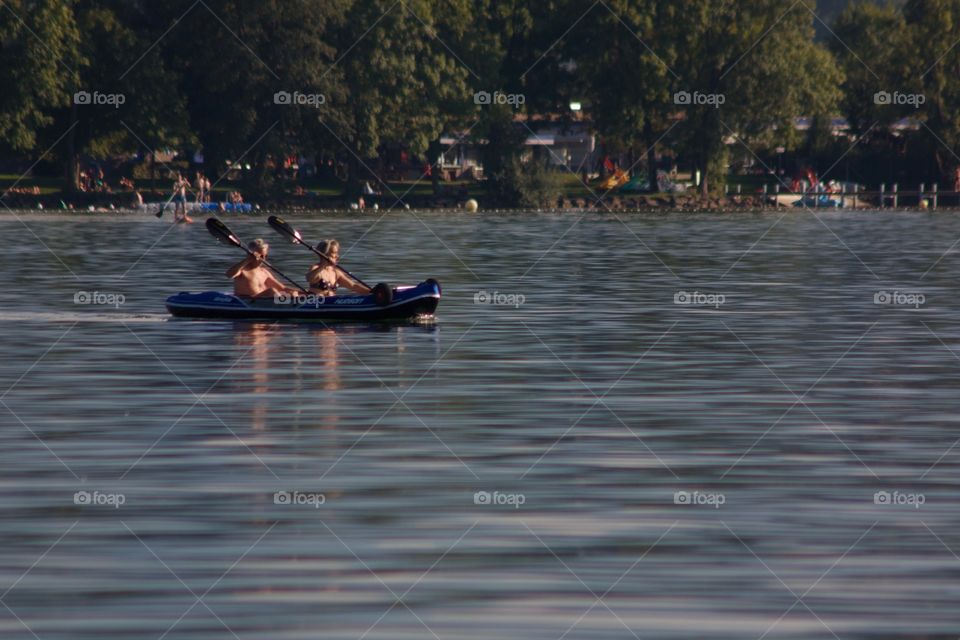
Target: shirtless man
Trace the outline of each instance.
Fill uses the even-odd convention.
[[[191,223],[194,221],[187,214],[186,210],[187,194],[190,184],[188,180],[184,177],[182,173],[179,173],[173,187],[175,204],[174,215],[174,223]]]
[[[263,265],[269,251],[269,245],[261,239],[256,239],[247,244],[252,254],[228,269],[225,275],[234,280],[234,295],[253,298],[282,297],[288,298],[301,294],[300,290],[284,285],[275,278],[270,270]]]
[[[205,195],[206,197],[206,182],[205,178],[201,172],[197,172],[195,182],[194,184],[196,192],[196,201],[198,205],[206,202]]]

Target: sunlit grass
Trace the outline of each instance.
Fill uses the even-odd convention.
[[[63,182],[62,178],[56,177],[25,177],[15,174],[0,174],[0,191],[5,191],[15,186],[19,189],[30,189],[36,186],[40,188],[41,195],[53,195],[60,192]]]

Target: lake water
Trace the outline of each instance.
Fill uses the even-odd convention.
[[[720,215],[428,214],[288,216],[309,240],[336,236],[344,245],[343,264],[366,280],[408,284],[434,277],[445,287],[435,322],[420,325],[338,326],[170,320],[162,300],[178,290],[228,289],[222,270],[242,256],[214,242],[200,224],[175,228],[150,216],[0,216],[6,251],[0,325],[0,637],[7,639],[347,639],[956,638],[960,633],[960,295],[960,216],[953,214],[795,212]],[[282,241],[260,219],[231,217],[225,220],[245,240],[261,235],[273,243],[272,262],[293,275],[305,272],[311,255]]]

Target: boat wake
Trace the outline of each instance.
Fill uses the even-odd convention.
[[[40,322],[51,323],[55,322],[66,323],[116,323],[120,324],[168,322],[171,317],[166,314],[97,313],[95,312],[40,312],[18,311],[0,311],[0,322]]]

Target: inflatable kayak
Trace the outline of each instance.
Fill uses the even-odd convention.
[[[340,295],[332,296],[306,295],[285,300],[240,298],[229,293],[215,292],[192,293],[182,292],[168,298],[165,303],[168,310],[174,317],[223,319],[227,320],[244,319],[316,321],[367,321],[404,320],[433,314],[438,306],[441,293],[440,284],[431,279],[414,286],[402,286],[391,289],[379,284],[372,295]]]

